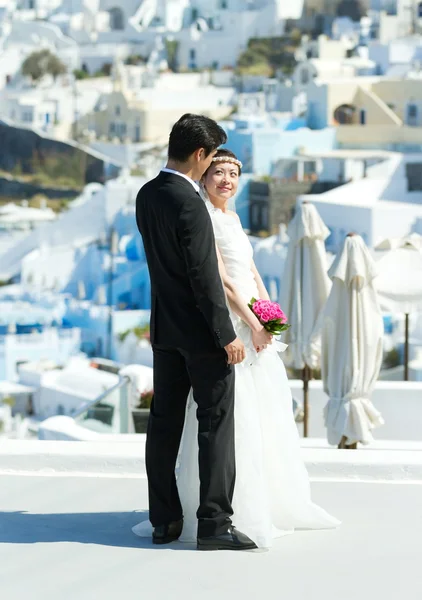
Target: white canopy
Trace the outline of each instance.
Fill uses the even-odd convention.
[[[333,445],[338,445],[344,435],[347,446],[359,442],[367,444],[373,440],[371,430],[384,422],[380,414],[374,407],[369,397],[378,377],[382,361],[383,347],[383,320],[373,282],[376,272],[375,264],[362,238],[357,235],[346,237],[342,248],[328,272],[333,284],[323,316],[322,329],[322,353],[321,362],[324,391],[330,396],[324,411],[328,442]]]
[[[5,380],[0,380],[0,398],[10,395],[24,394],[28,394],[34,392],[34,388],[32,387],[26,386],[18,383]]]
[[[417,233],[412,233],[407,236],[403,237],[397,237],[387,238],[380,242],[375,248],[377,250],[392,250],[398,248],[411,247],[417,250],[422,250],[422,236]]]
[[[387,312],[399,312],[410,313],[422,311],[422,242],[419,247],[422,237],[415,234],[406,238],[401,238],[397,246],[385,253],[377,253],[379,257],[377,263],[378,276],[375,283],[382,309]],[[382,243],[385,247],[388,242]]]
[[[328,267],[324,241],[331,233],[322,220],[315,206],[306,202],[299,206],[294,217],[288,226],[289,243],[284,272],[281,281],[280,304],[287,316],[291,326],[285,334],[284,340],[289,346],[286,352],[286,361],[295,368],[302,369],[305,365],[315,369],[319,363],[320,350],[318,339],[313,335],[318,318],[327,299],[331,284],[327,274]]]
[[[10,202],[5,205],[1,206],[0,207],[0,215],[6,215],[10,214],[19,210],[19,207],[15,204]]]
[[[28,207],[19,207],[17,206],[13,209],[7,205],[2,209],[8,209],[2,211],[0,214],[0,224],[15,224],[23,222],[36,222],[51,221],[56,219],[55,213],[49,208],[39,209]]]

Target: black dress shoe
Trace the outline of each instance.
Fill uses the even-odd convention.
[[[226,533],[216,536],[197,538],[197,546],[198,550],[249,550],[257,548],[256,544],[247,536],[243,533],[239,531],[232,525]]]
[[[167,544],[177,540],[180,536],[182,532],[183,526],[183,520],[178,520],[165,525],[156,526],[153,531],[152,540],[154,544]]]

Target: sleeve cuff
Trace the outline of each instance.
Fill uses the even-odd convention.
[[[222,331],[219,329],[215,329],[214,333],[217,344],[219,347],[223,348],[235,340],[237,336],[233,328],[234,327]]]

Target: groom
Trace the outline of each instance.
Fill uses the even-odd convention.
[[[230,318],[218,269],[213,229],[207,209],[199,196],[197,183],[210,164],[218,147],[227,141],[225,133],[213,120],[203,116],[185,113],[173,127],[169,139],[167,166],[156,177],[141,188],[136,200],[136,220],[143,240],[151,281],[151,340],[154,357],[154,397],[152,402],[146,442],[146,465],[148,478],[150,519],[153,526],[153,543],[165,544],[178,539],[183,528],[183,515],[175,478],[175,467],[184,421],[187,398],[192,386],[197,405],[200,487],[200,504],[198,510],[198,550],[252,549],[256,545],[245,535],[231,526],[232,500],[235,481],[234,432],[234,366],[246,358],[243,344],[236,336]]]

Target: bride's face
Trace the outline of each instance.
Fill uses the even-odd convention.
[[[232,163],[216,162],[217,163],[212,163],[203,181],[209,197],[210,199],[220,203],[226,201],[235,195],[238,187],[239,177],[239,170],[238,166]]]

